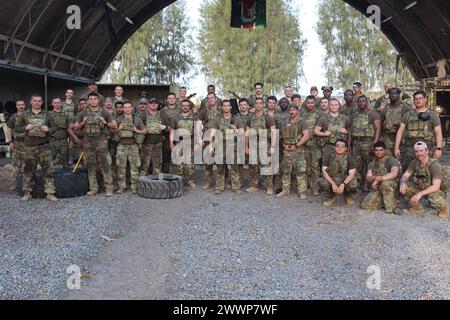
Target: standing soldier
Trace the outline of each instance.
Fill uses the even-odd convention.
[[[182,101],[187,99],[187,88],[183,86],[179,88],[179,96],[176,100],[176,104],[178,108],[181,108],[181,103]]]
[[[106,97],[104,100],[104,102],[103,109],[109,113],[110,113],[113,118],[115,117],[115,113],[113,99],[109,97]]]
[[[176,94],[172,92],[167,95],[167,106],[161,109],[161,114],[163,118],[167,121],[166,125],[168,128],[163,131],[163,138],[162,151],[163,153],[162,172],[168,173],[171,169],[171,154],[169,137],[170,129],[170,125],[174,120],[179,113],[180,109],[176,103]]]
[[[322,191],[327,193],[328,197],[323,203],[324,206],[332,206],[336,200],[336,196],[343,194],[348,205],[352,205],[354,202],[352,198],[352,195],[357,192],[356,167],[356,163],[352,156],[347,151],[347,141],[343,139],[338,139],[335,144],[335,151],[332,153],[324,156],[322,166],[322,173],[323,177],[320,180],[319,184]]]
[[[402,103],[400,96],[401,90],[395,87],[390,89],[389,94],[389,102],[386,107],[381,110],[380,114],[383,125],[383,138],[387,148],[388,152],[392,155],[394,155],[395,143],[397,131],[399,130],[402,118],[411,108],[407,105]]]
[[[257,98],[261,98],[264,100],[262,101],[267,101],[268,95],[264,93],[264,85],[260,82],[258,82],[254,84],[254,86],[255,94],[250,96],[248,99],[248,101],[250,108],[253,108],[255,103],[255,99]]]
[[[117,102],[121,102],[124,103],[128,100],[123,96],[124,91],[123,87],[119,86],[117,86],[114,90],[114,97],[112,100],[112,106],[115,106]]]
[[[433,207],[438,208],[440,218],[448,218],[447,183],[447,178],[441,165],[437,159],[430,158],[428,147],[425,142],[419,141],[414,145],[415,155],[416,158],[411,162],[407,170],[402,177],[400,185],[400,192],[409,200],[412,207],[406,210],[406,213],[421,213],[424,209],[420,202],[421,198],[427,198]],[[413,177],[413,181],[408,181],[409,177]]]
[[[85,156],[85,161],[88,171],[90,191],[86,195],[93,196],[97,194],[99,189],[97,178],[97,170],[101,171],[103,176],[104,186],[106,190],[106,196],[110,198],[113,194],[113,182],[111,168],[111,158],[108,148],[107,131],[108,127],[113,129],[117,128],[117,123],[112,119],[111,114],[101,109],[99,97],[97,93],[91,92],[88,97],[88,108],[78,114],[75,126],[75,130],[82,130],[82,134],[84,138],[83,145],[83,149]]]
[[[119,190],[118,178],[117,155],[117,149],[120,138],[116,131],[119,129],[110,129],[109,134],[108,145],[111,157],[112,163],[112,167],[111,165],[114,187],[117,190]],[[124,103],[120,101],[117,101],[114,106],[115,112],[112,114],[114,119],[118,118],[123,116],[124,108]]]
[[[283,147],[282,175],[282,191],[276,195],[279,197],[290,195],[291,185],[291,179],[293,172],[297,182],[297,190],[299,197],[303,200],[307,199],[306,193],[307,189],[306,168],[306,164],[304,148],[308,141],[309,137],[309,132],[307,123],[300,118],[298,107],[292,104],[289,107],[289,112],[290,116],[288,120],[282,124],[281,131]]]
[[[318,97],[318,93],[319,93],[317,86],[312,86],[310,90],[310,95],[313,96],[316,102],[316,108],[319,109],[320,109],[320,104],[321,98]],[[305,100],[302,105],[302,109],[303,111],[306,107],[306,100]]]
[[[340,107],[341,106],[339,100],[333,97],[330,101],[330,112],[326,115],[320,118],[314,130],[314,134],[318,137],[327,138],[323,143],[326,145],[323,148],[323,157],[329,156],[331,154],[335,152],[335,144],[338,139],[343,139],[349,142],[349,137],[348,137],[351,127],[352,122],[348,117],[344,115],[339,113]]]
[[[334,89],[334,87],[332,86],[324,86],[321,88],[323,93],[323,97],[328,98],[330,100],[332,97],[332,93]]]
[[[199,125],[203,125],[203,132],[205,136],[203,138],[203,146],[207,148],[210,141],[210,136],[205,134],[211,127],[213,121],[216,117],[220,116],[220,109],[216,95],[213,92],[208,94],[207,99],[207,105],[199,111],[198,115]],[[205,164],[205,172],[203,190],[206,190],[210,188],[213,172],[213,164]],[[197,127],[196,130],[200,131]]]
[[[186,130],[186,136],[180,131],[178,139],[186,139],[188,133],[190,137],[191,155],[188,159],[185,155],[177,154],[177,157],[181,157],[184,163],[176,164],[176,171],[178,176],[183,176],[188,186],[192,188],[196,188],[195,179],[195,175],[194,152],[201,146],[194,140],[195,136],[195,118],[193,114],[192,106],[189,100],[183,100],[181,103],[180,113],[176,116],[171,126],[170,133],[170,146],[172,153],[176,146],[175,135],[175,130]]]
[[[366,182],[367,166],[373,159],[372,149],[374,144],[379,141],[381,134],[381,119],[379,114],[375,111],[370,109],[367,97],[363,95],[358,98],[358,111],[352,116],[352,124],[350,144],[352,147],[352,154],[357,164],[357,177],[361,187],[365,192],[367,189]]]
[[[389,213],[394,213],[395,207],[396,207],[395,194],[398,189],[398,180],[400,169],[400,163],[396,158],[386,152],[386,146],[384,142],[381,141],[374,144],[374,148],[375,160],[369,164],[366,179],[370,187],[370,193],[363,199],[361,206],[363,210],[376,210],[384,208]]]
[[[294,104],[297,108],[299,111],[300,113],[302,110],[302,100],[300,95],[298,94],[294,94],[292,97],[292,104]]]
[[[22,171],[25,154],[24,155],[25,147],[26,130],[25,117],[25,111],[26,107],[25,100],[18,99],[16,102],[17,113],[13,114],[7,121],[7,125],[10,130],[12,138],[10,144],[10,149],[12,152],[12,158],[13,172],[11,178],[11,191],[17,191],[17,180],[19,176]]]
[[[310,136],[304,150],[305,154],[307,179],[308,184],[314,196],[319,196],[319,189],[318,182],[320,174],[320,161],[322,157],[322,151],[314,134],[314,129],[316,126],[319,119],[324,115],[322,111],[316,109],[316,101],[313,95],[306,98],[306,106],[304,110],[300,113],[300,117],[307,125]]]
[[[118,140],[117,151],[117,164],[118,188],[117,193],[121,195],[126,187],[126,173],[127,163],[129,163],[130,168],[131,186],[130,188],[132,193],[136,193],[137,189],[137,182],[139,175],[140,158],[139,157],[138,134],[147,134],[147,129],[144,125],[142,119],[134,114],[131,102],[126,102],[124,105],[124,110],[123,115],[116,117],[115,120],[118,126],[117,131]]]
[[[170,131],[169,120],[166,112],[158,111],[159,102],[156,98],[152,98],[150,101],[148,110],[142,113],[141,116],[147,129],[147,134],[142,145],[141,152],[141,162],[140,175],[144,176],[148,174],[150,163],[152,166],[154,175],[158,175],[161,173],[163,157],[163,134]],[[169,162],[170,160],[170,154],[169,156]]]
[[[47,199],[53,202],[58,201],[54,194],[55,192],[53,176],[54,170],[51,151],[48,147],[48,136],[49,130],[47,117],[46,113],[42,110],[43,100],[41,96],[35,95],[31,97],[31,111],[25,114],[25,125],[26,133],[24,147],[24,186],[23,188],[24,192],[23,201],[27,201],[31,199],[34,182],[33,176],[39,163],[44,174],[45,188],[45,192],[47,195]]]
[[[275,131],[276,127],[275,122],[271,117],[265,114],[264,109],[264,101],[260,98],[255,98],[255,112],[248,121],[246,127],[246,154],[250,156],[250,163],[252,159],[256,162],[249,166],[250,175],[249,188],[245,189],[248,193],[253,193],[258,191],[259,178],[261,174],[262,165],[260,156],[258,153],[260,147],[261,147],[260,143],[261,135],[260,130],[267,130],[267,138],[273,142],[272,146],[270,145],[270,141],[268,141],[268,154],[272,155],[275,150],[273,146],[276,144],[275,139],[276,138]],[[267,195],[273,195],[274,192],[273,187],[273,175],[264,175],[264,182]],[[250,150],[249,140],[250,142],[250,135],[256,138],[257,147]]]
[[[69,116],[69,120],[71,120],[74,118],[75,114],[75,104],[73,100],[74,95],[74,91],[71,89],[67,89],[65,93],[65,99],[62,103],[62,108],[63,112],[67,114]]]
[[[289,120],[290,116],[289,109],[288,111],[289,101],[285,98],[281,98],[279,104],[279,110],[275,114],[274,120],[276,127],[280,132],[283,124]],[[276,193],[280,193],[282,190],[282,179],[283,175],[281,166],[276,174],[275,173],[274,184]],[[282,147],[278,148],[279,152],[279,163],[283,163],[283,157],[284,149]],[[276,96],[271,96],[268,103],[276,103]],[[281,134],[279,134],[279,146],[283,145],[283,139]]]
[[[344,100],[345,102],[340,111],[340,113],[345,115],[349,117],[349,118],[353,117],[351,116],[356,113],[358,109],[358,104],[353,101],[354,95],[352,90],[346,90],[344,94]]]
[[[99,99],[99,106],[102,107],[103,107],[104,103],[104,96],[99,93],[97,85],[95,81],[92,81],[88,83],[88,93],[82,96],[84,97],[81,98],[85,98],[88,102],[89,100],[89,94],[91,93],[95,93],[98,95]]]
[[[321,110],[324,114],[328,114],[330,110],[329,106],[330,104],[330,100],[327,98],[324,97],[319,100],[320,111]]]
[[[374,107],[376,111],[380,112],[385,109],[390,102],[390,91],[393,87],[392,84],[388,83],[387,82],[384,86],[385,94],[376,100]]]
[[[284,87],[284,91],[285,95],[284,98],[286,98],[289,102],[290,105],[292,102],[292,97],[294,93],[294,90],[292,86],[291,85],[287,85]]]
[[[212,154],[217,156],[217,146],[221,143],[223,159],[219,159],[224,163],[216,163],[217,167],[216,176],[216,187],[215,194],[221,194],[225,189],[225,181],[227,168],[230,164],[230,171],[231,185],[233,192],[240,193],[241,185],[239,174],[239,168],[237,164],[238,160],[237,161],[238,144],[235,138],[237,132],[243,137],[244,133],[244,125],[235,117],[231,114],[231,104],[229,100],[224,100],[222,107],[222,114],[213,120],[211,126],[211,142],[215,149],[211,150]],[[234,145],[233,154],[233,163],[229,163],[230,157],[227,152],[229,143]],[[219,131],[221,134],[217,135]]]
[[[248,99],[244,98],[243,98],[239,100],[239,112],[236,116],[236,119],[245,125],[251,117],[252,113],[249,112],[249,104]],[[244,183],[244,167],[249,165],[248,164],[248,156],[246,156],[245,159],[245,164],[240,164],[238,165],[239,169],[240,182],[243,187]]]
[[[433,110],[428,110],[427,103],[427,94],[423,91],[419,91],[414,94],[414,99],[415,109],[412,109],[403,115],[400,126],[396,136],[395,149],[395,155],[401,162],[404,170],[408,167],[411,161],[415,159],[415,155],[413,152],[414,145],[419,141],[424,141],[427,145],[429,150],[433,152],[433,158],[439,159],[442,155],[442,130],[439,117]],[[402,145],[402,149],[400,149],[400,144]],[[405,141],[402,143],[403,137]]]
[[[355,82],[353,85],[354,94],[353,99],[355,105],[358,105],[358,101],[359,97],[363,95],[362,88],[362,84],[359,82]]]
[[[216,89],[214,85],[210,84],[207,88],[207,96],[201,101],[200,110],[204,109],[209,103],[209,99],[208,98],[210,94],[214,94],[216,97],[216,102],[219,107],[220,108],[222,104],[222,100],[216,96]]]
[[[71,162],[72,164],[77,163],[77,162],[81,155],[82,146],[84,138],[83,137],[81,131],[76,131],[75,128],[75,122],[76,124],[78,114],[85,110],[87,107],[87,100],[83,98],[79,99],[79,100],[75,115],[71,120],[69,125],[75,135],[73,141],[69,141],[69,147],[71,158]]]
[[[50,141],[49,146],[51,150],[54,163],[54,165],[60,164],[63,169],[67,170],[69,166],[69,161],[70,157],[69,150],[69,144],[68,137],[70,136],[72,140],[76,140],[76,137],[73,131],[70,127],[70,121],[69,117],[66,113],[62,111],[62,104],[60,98],[55,98],[52,102],[53,110],[47,114],[50,129],[49,134]]]

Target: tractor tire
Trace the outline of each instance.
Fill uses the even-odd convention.
[[[55,188],[55,196],[58,198],[72,198],[84,196],[89,190],[88,174],[81,172],[77,172],[74,174],[70,171],[66,171],[62,169],[56,169],[53,175]],[[43,175],[43,171],[39,170],[34,173],[34,181],[35,181],[32,194],[33,198],[40,199],[46,197]],[[20,197],[24,195],[23,186],[24,178],[22,173],[18,178],[18,191]]]
[[[140,177],[138,180],[137,191],[138,195],[145,198],[154,199],[170,199],[180,197],[184,194],[184,178],[180,176],[172,174],[161,174],[161,180],[159,175],[151,175]]]

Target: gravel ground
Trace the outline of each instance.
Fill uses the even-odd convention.
[[[13,194],[1,192],[0,197],[1,206],[0,211],[0,299],[56,299],[65,288],[68,275],[65,270],[71,265],[76,265],[80,266],[82,274],[87,274],[87,262],[98,254],[99,250],[106,241],[101,236],[113,238],[120,238],[126,225],[123,207],[124,197],[116,197],[111,201],[103,196],[92,198],[85,197],[74,199],[66,199],[54,204],[44,200],[34,200],[24,204]]]
[[[450,221],[442,221],[430,215],[421,216],[417,215],[404,216],[388,215],[382,212],[365,212],[355,207],[348,207],[340,203],[331,210],[323,208],[315,199],[303,203],[293,195],[283,200],[261,194],[237,196],[231,193],[226,193],[218,197],[212,196],[199,205],[198,209],[186,214],[177,231],[176,240],[170,248],[173,270],[167,286],[167,298],[174,299],[450,299]],[[366,270],[372,265],[379,266],[381,273],[381,290],[369,290],[366,284],[370,275]]]

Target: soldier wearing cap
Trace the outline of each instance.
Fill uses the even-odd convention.
[[[310,95],[314,97],[316,102],[316,108],[319,109],[320,109],[320,103],[321,99],[318,95],[319,92],[317,86],[312,86],[310,89]],[[302,105],[302,109],[303,111],[306,107],[306,100],[305,100]]]
[[[386,83],[384,86],[385,94],[376,100],[376,102],[373,108],[379,112],[380,112],[385,109],[385,107],[389,104],[390,100],[389,98],[390,92],[390,91],[393,87],[394,86],[390,83]]]
[[[426,143],[430,151],[433,152],[433,157],[439,159],[442,155],[442,132],[441,123],[438,115],[433,111],[428,109],[427,102],[427,94],[423,91],[419,91],[414,94],[414,103],[416,108],[409,111],[403,115],[400,126],[396,135],[395,148],[395,156],[400,159],[403,169],[407,168],[411,161],[415,159],[415,155],[413,152],[413,147],[418,141],[422,141]]]
[[[356,106],[358,103],[358,101],[359,97],[363,95],[362,88],[362,84],[359,82],[355,82],[354,84],[353,82],[353,87],[354,93],[353,102]]]
[[[334,90],[334,87],[332,86],[323,86],[322,88],[323,96],[326,98],[331,99],[333,90]]]
[[[407,170],[401,178],[400,189],[400,193],[404,195],[411,205],[409,209],[404,210],[405,213],[420,213],[424,211],[424,207],[421,203],[421,198],[427,198],[432,206],[439,210],[439,217],[444,218],[448,218],[447,183],[447,178],[441,165],[437,159],[430,158],[427,143],[420,141],[414,145],[415,158],[410,164]],[[412,176],[412,182],[410,179]]]
[[[405,104],[400,100],[400,96],[401,90],[395,87],[394,87],[389,90],[389,102],[380,112],[381,120],[383,125],[382,130],[382,135],[387,148],[388,154],[395,155],[394,151],[396,135],[401,123],[402,118],[411,108]]]

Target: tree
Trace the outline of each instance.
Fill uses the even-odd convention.
[[[211,82],[216,83],[221,91],[231,90],[241,95],[245,95],[252,90],[254,82],[264,82],[267,92],[279,92],[285,84],[295,84],[303,74],[302,67],[302,59],[306,42],[303,37],[299,28],[298,19],[293,8],[289,6],[287,1],[279,0],[267,0],[267,8],[268,26],[264,29],[243,30],[230,28],[231,1],[223,0],[212,0],[204,3],[200,9],[201,29],[198,39],[200,56],[203,71]]]
[[[371,28],[367,25],[367,18],[342,0],[321,0],[319,7],[319,20],[317,27],[319,37],[326,50],[326,56],[324,64],[328,81],[341,89],[351,88],[353,82],[360,81],[367,89],[382,88],[385,82],[395,82],[396,61],[397,51],[381,31],[375,27]],[[406,81],[412,82],[413,78],[409,70],[399,70],[399,75],[404,71]]]
[[[191,51],[193,42],[188,19],[183,13],[183,9],[185,5],[185,0],[180,0],[158,13],[143,25],[127,42],[120,51],[107,71],[105,77],[113,82],[122,83],[162,83],[173,84],[180,77],[184,74],[188,73],[194,62]]]

